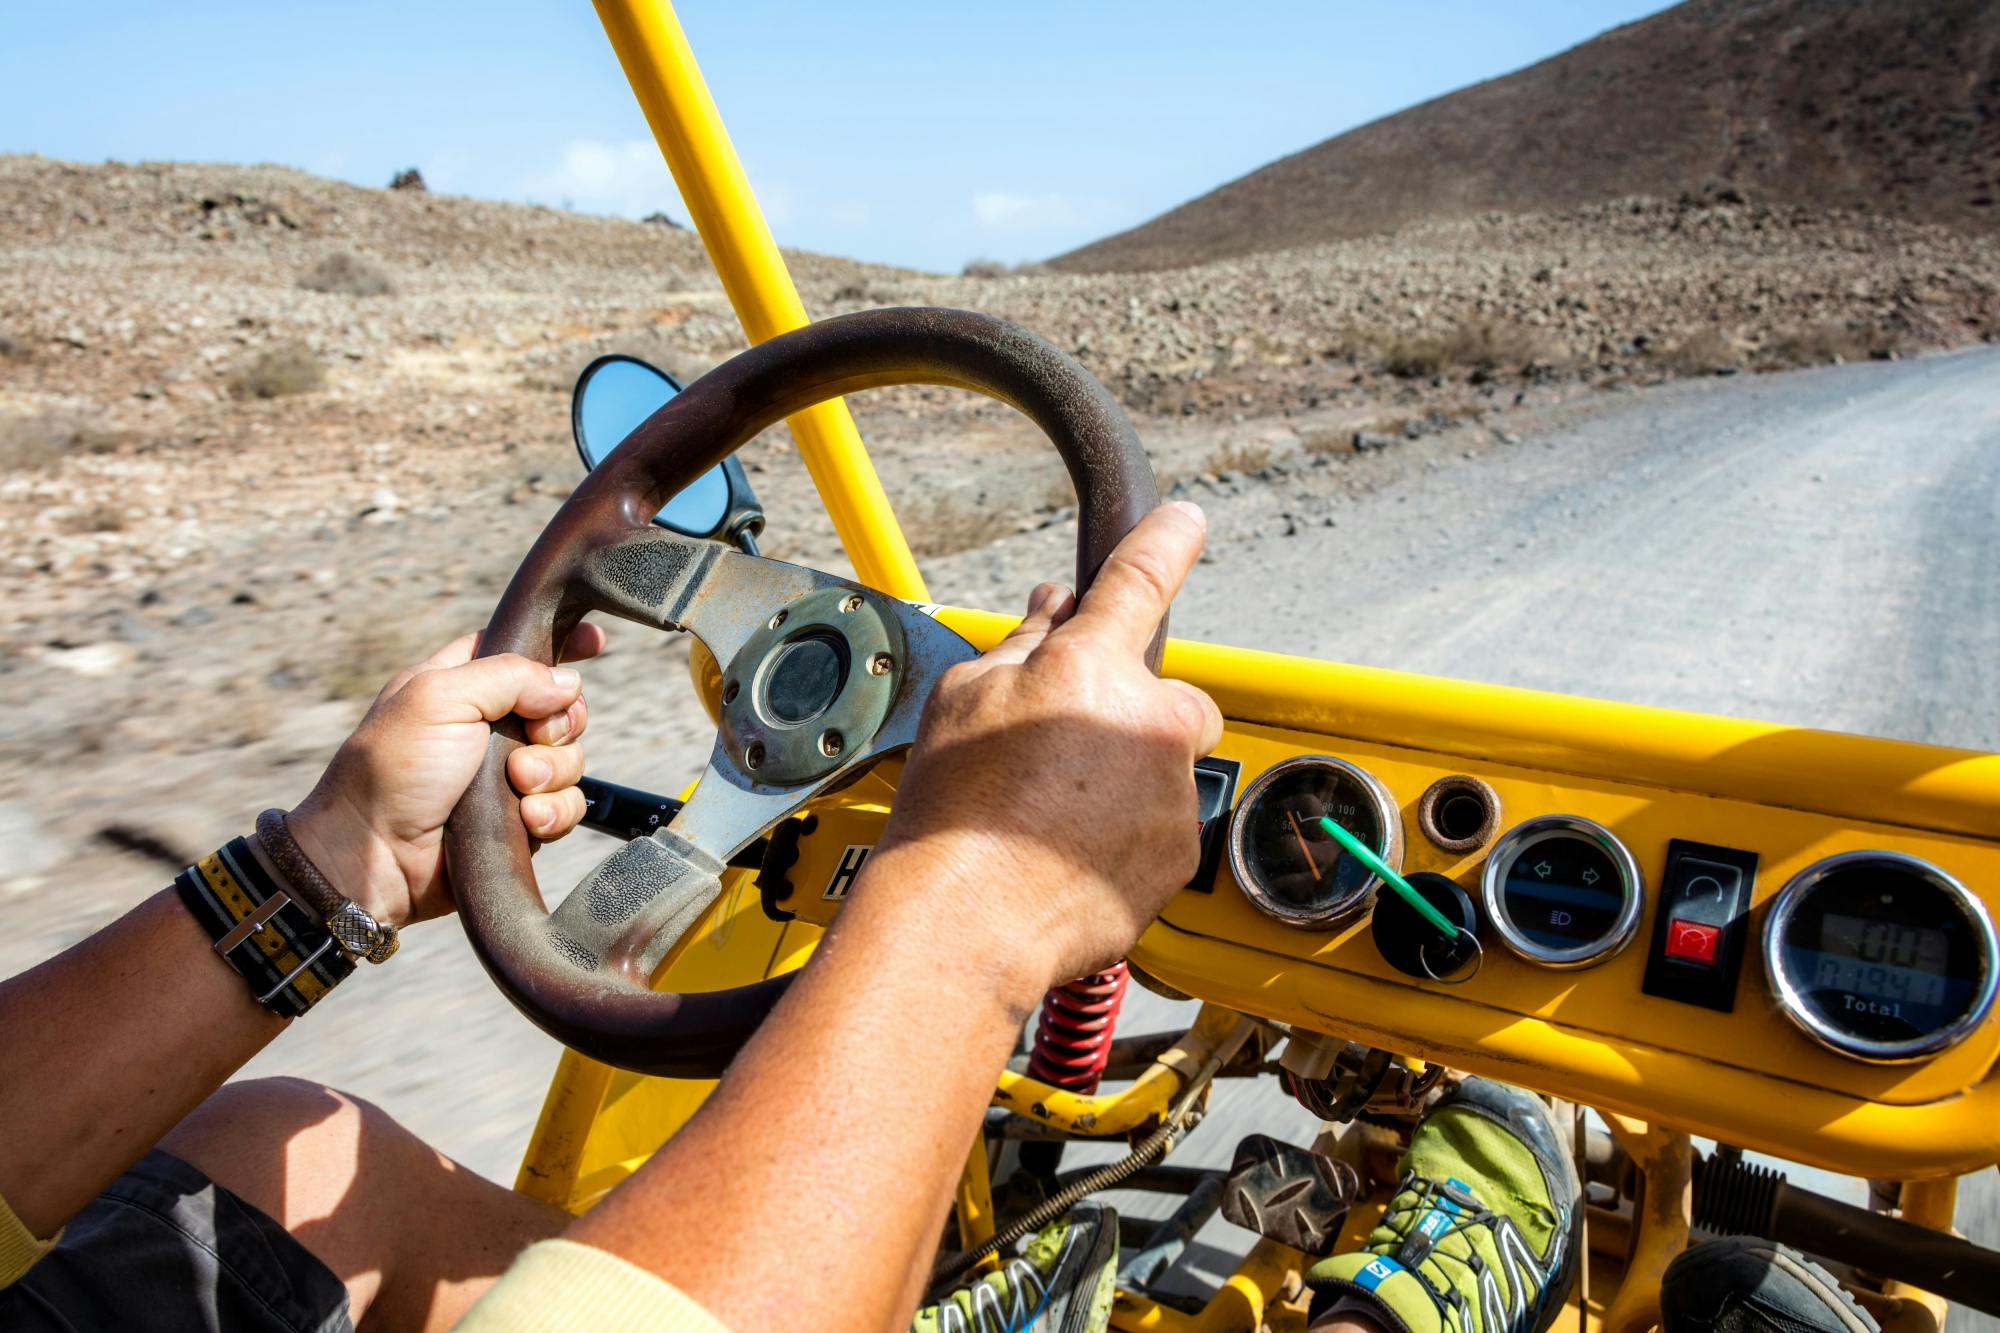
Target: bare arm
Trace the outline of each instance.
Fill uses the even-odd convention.
[[[171,888],[166,889],[64,953],[0,985],[0,1193],[32,1233],[50,1236],[290,1023],[258,1005]],[[392,681],[290,822],[296,839],[334,884],[381,920],[398,925],[451,910],[450,896],[437,850],[442,824],[484,753],[489,719],[517,710],[531,718],[532,745],[517,752],[509,774],[525,797],[522,816],[537,837],[561,836],[582,816],[580,751],[573,746],[585,719],[575,672],[556,673],[518,657],[469,662],[470,636]],[[587,656],[601,641],[594,629],[575,645]],[[382,978],[361,975],[348,984],[374,984]]]
[[[1046,988],[1120,957],[1198,863],[1192,761],[1215,745],[1222,725],[1212,701],[1187,686],[1153,679],[1141,661],[1145,645],[1202,546],[1199,510],[1168,505],[1147,518],[1116,551],[1079,609],[1061,590],[1042,589],[1018,631],[983,659],[951,673],[933,696],[885,838],[808,967],[696,1116],[649,1163],[567,1233],[661,1274],[735,1328],[884,1328],[909,1318],[958,1175],[1016,1031]]]

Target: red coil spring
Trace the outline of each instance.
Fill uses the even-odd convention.
[[[1117,1019],[1128,983],[1127,964],[1121,960],[1108,970],[1051,989],[1046,995],[1037,1026],[1028,1072],[1034,1078],[1071,1091],[1086,1093],[1095,1091],[1106,1066]]]

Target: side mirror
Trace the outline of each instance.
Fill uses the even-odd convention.
[[[615,450],[635,429],[682,389],[670,375],[640,359],[615,353],[595,359],[582,371],[572,395],[572,431],[585,470],[592,470]],[[764,515],[739,462],[732,456],[672,497],[653,520],[656,524],[695,538],[715,537],[734,542],[755,555],[755,536],[763,531]]]

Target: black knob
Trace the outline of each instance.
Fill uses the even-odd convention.
[[[1461,980],[1453,975],[1472,963],[1479,950],[1475,939],[1477,916],[1472,897],[1455,882],[1439,874],[1422,872],[1406,876],[1409,885],[1461,931],[1455,940],[1447,940],[1441,931],[1396,893],[1386,891],[1376,894],[1371,923],[1372,938],[1385,961],[1406,975],[1433,980]]]

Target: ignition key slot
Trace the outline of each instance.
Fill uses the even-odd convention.
[[[1492,840],[1500,826],[1501,810],[1498,795],[1488,783],[1469,775],[1453,774],[1439,779],[1430,785],[1420,797],[1417,810],[1419,828],[1427,839],[1441,850],[1458,853],[1475,851]]]

